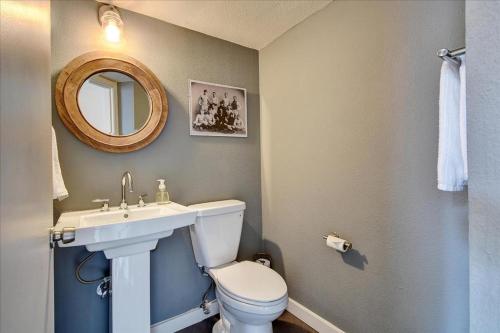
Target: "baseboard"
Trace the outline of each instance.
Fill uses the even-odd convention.
[[[214,300],[208,303],[208,307],[210,310],[210,314],[207,315],[203,313],[203,309],[199,308],[195,308],[171,318],[165,320],[152,325],[151,328],[151,333],[169,333],[176,332],[180,330],[195,324],[204,320],[219,313],[218,302]]]
[[[286,310],[301,320],[312,328],[320,333],[345,333],[345,332],[328,321],[307,308],[293,299],[289,298],[289,304]]]
[[[172,333],[193,325],[219,313],[218,303],[215,299],[207,304],[210,310],[210,314],[206,315],[201,308],[195,308],[171,318],[165,320],[152,325],[151,328],[151,333]],[[320,333],[347,333],[342,330],[296,301],[290,298],[287,310],[289,312]]]

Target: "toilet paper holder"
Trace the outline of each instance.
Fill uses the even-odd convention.
[[[346,240],[343,247],[344,251],[346,252],[352,249],[352,244],[351,242]],[[322,238],[325,240],[331,235],[338,238],[342,238],[338,233],[334,232],[331,233],[327,235],[323,235]]]

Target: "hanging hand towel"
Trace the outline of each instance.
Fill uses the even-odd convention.
[[[57,199],[60,201],[68,197],[68,192],[65,186],[61,171],[58,155],[57,143],[54,129],[52,127],[52,167],[53,175],[52,173],[53,185],[53,199]]]
[[[459,108],[460,112],[460,130],[461,150],[463,162],[464,172],[464,184],[467,185],[468,183],[468,170],[467,147],[467,138],[466,105],[466,66],[465,55],[460,57],[461,63],[459,70],[460,84],[460,104]]]
[[[441,69],[439,109],[439,147],[437,171],[438,171],[438,189],[445,191],[462,191],[467,184],[467,149],[466,126],[465,85],[465,57],[462,57],[460,67],[447,61],[443,61]]]

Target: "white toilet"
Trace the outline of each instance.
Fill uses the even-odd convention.
[[[236,262],[242,227],[245,203],[237,200],[220,201],[193,205],[189,207],[198,211],[196,223],[189,227],[195,256],[198,265],[203,266],[216,283],[216,294],[220,310],[221,318],[213,328],[213,333],[272,333],[272,321],[279,317],[288,305],[287,285],[281,276],[273,270],[262,265],[251,261]]]

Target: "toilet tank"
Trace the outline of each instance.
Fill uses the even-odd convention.
[[[197,204],[188,207],[198,211],[198,213],[195,224],[190,226],[190,232],[195,258],[198,264],[207,268],[216,267],[234,261],[236,258],[239,246],[243,220],[243,214],[246,207],[244,202],[236,200],[219,201]]]

